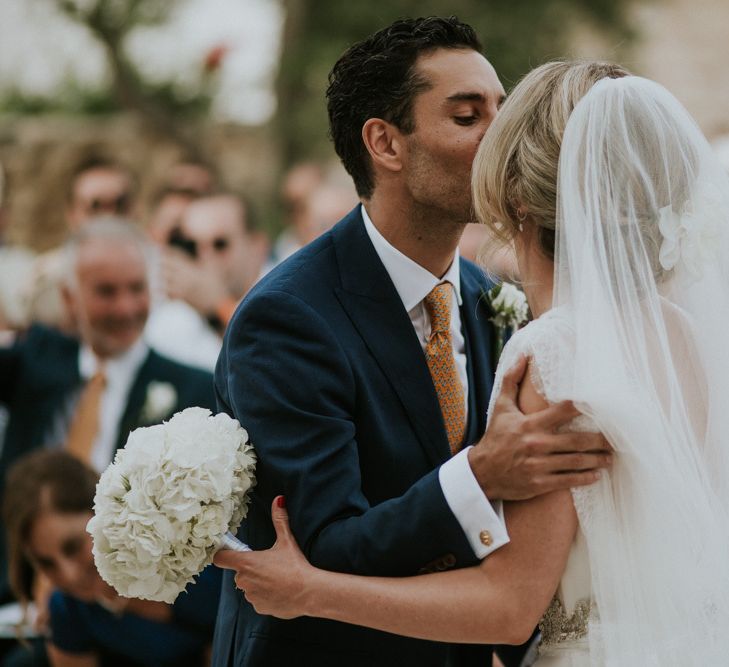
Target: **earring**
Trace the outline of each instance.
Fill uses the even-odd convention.
[[[516,216],[518,221],[519,221],[518,225],[518,229],[521,233],[523,230],[523,222],[527,219],[527,212],[520,207],[516,211]]]

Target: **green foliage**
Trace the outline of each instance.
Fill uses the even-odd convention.
[[[151,128],[188,148],[195,149],[195,140],[185,134],[181,121],[204,115],[209,111],[214,80],[211,72],[200,69],[200,85],[192,90],[171,82],[152,83],[145,79],[125,54],[125,40],[136,27],[156,25],[167,21],[184,0],[33,0],[52,5],[72,20],[84,26],[103,48],[107,58],[108,80],[99,87],[84,87],[70,77],[53,97],[28,96],[14,89],[0,98],[0,110],[23,113],[39,113],[57,111],[85,114],[101,114],[125,110],[138,113]]]
[[[385,2],[371,2],[367,0],[285,0],[287,19],[278,83],[279,108],[277,114],[276,129],[281,141],[284,160],[289,161],[313,155],[329,154],[326,137],[326,114],[324,96],[327,74],[338,57],[348,46],[399,18],[433,15],[455,15],[474,26],[483,42],[486,55],[499,73],[507,90],[526,72],[545,61],[567,55],[569,32],[577,21],[590,21],[603,32],[622,42],[629,41],[631,33],[626,21],[625,10],[630,0],[389,0]]]
[[[180,0],[53,0],[54,4],[63,12],[71,18],[82,23],[89,25],[92,29],[123,34],[133,27],[139,25],[156,25],[164,22]]]
[[[83,115],[102,115],[116,113],[126,109],[108,87],[81,87],[75,79],[70,79],[60,87],[61,92],[52,96],[42,96],[29,94],[16,89],[5,91],[0,99],[0,111],[25,115],[34,115],[56,112]],[[202,117],[208,112],[211,101],[210,95],[195,93],[183,90],[171,83],[151,84],[142,81],[140,85],[145,97],[154,100],[156,105],[167,109],[170,114],[179,118],[189,119]]]

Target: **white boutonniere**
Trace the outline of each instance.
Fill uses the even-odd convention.
[[[510,283],[502,282],[485,293],[492,312],[490,320],[495,325],[497,332],[495,355],[495,360],[498,360],[504,345],[507,333],[511,334],[518,329],[520,325],[528,319],[528,306],[526,298],[523,292]]]
[[[166,417],[170,416],[177,402],[177,392],[174,386],[167,382],[161,382],[153,381],[148,384],[145,402],[141,414],[141,419],[143,423],[152,423],[159,422]]]

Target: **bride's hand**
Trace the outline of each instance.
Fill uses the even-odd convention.
[[[277,538],[273,548],[264,551],[242,552],[222,550],[215,555],[214,562],[217,566],[236,571],[235,583],[258,613],[288,619],[307,614],[307,585],[318,570],[309,564],[299,548],[291,532],[283,496],[278,496],[272,503],[272,518]]]

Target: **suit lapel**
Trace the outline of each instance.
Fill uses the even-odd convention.
[[[449,447],[437,397],[422,350],[409,317],[393,284],[370,241],[357,207],[332,233],[343,286],[335,290],[338,299],[375,360],[397,395],[409,419],[413,430],[433,465],[440,465],[449,455]]]
[[[488,405],[494,376],[494,362],[491,358],[492,339],[492,327],[489,321],[489,314],[487,304],[483,303],[484,282],[477,280],[461,261],[461,293],[462,299],[461,318],[466,346],[468,379],[469,383],[469,405],[466,444],[473,444],[481,438],[485,430]]]
[[[45,363],[45,357],[41,357],[41,365],[36,368],[38,387],[48,387],[48,400],[27,405],[30,420],[39,420],[43,425],[38,444],[56,446],[65,442],[83,383],[80,373],[79,362],[79,341],[43,329],[43,341],[49,349],[51,364]],[[6,441],[5,446],[8,450],[12,450],[13,444]],[[19,443],[22,452],[28,443]]]
[[[140,425],[140,416],[146,400],[147,388],[151,380],[154,379],[154,370],[156,359],[156,355],[151,349],[139,370],[130,389],[126,406],[120,421],[116,445],[116,449],[122,448],[126,443],[129,433]]]

